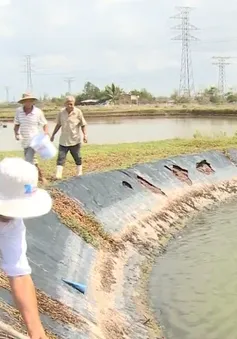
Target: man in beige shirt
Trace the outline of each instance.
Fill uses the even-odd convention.
[[[56,134],[61,128],[61,134],[59,142],[59,151],[57,161],[56,179],[62,179],[63,169],[68,152],[70,152],[72,156],[77,167],[77,176],[82,176],[82,160],[80,152],[81,146],[81,135],[80,131],[82,131],[84,143],[87,143],[87,139],[86,126],[87,124],[85,119],[81,110],[75,107],[75,98],[72,96],[67,96],[65,102],[65,108],[58,114],[57,119],[57,123],[53,132],[51,139],[53,141]]]

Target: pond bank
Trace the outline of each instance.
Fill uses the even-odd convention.
[[[92,277],[96,277],[98,285],[94,286],[94,295],[98,309],[100,327],[103,331],[104,338],[109,338],[108,329],[112,329],[113,338],[162,338],[162,334],[154,320],[147,301],[146,279],[149,274],[149,269],[155,255],[162,252],[166,243],[184,224],[185,218],[192,213],[196,213],[216,202],[227,199],[237,193],[237,182],[230,179],[237,174],[237,168],[224,156],[218,152],[206,152],[208,153],[185,157],[179,157],[151,164],[145,164],[120,173],[105,173],[97,176],[97,182],[102,182],[107,178],[109,187],[114,190],[121,181],[127,177],[125,188],[136,191],[129,194],[124,189],[124,196],[119,203],[119,197],[122,188],[113,193],[106,189],[108,201],[113,201],[112,206],[107,204],[98,192],[98,187],[95,182],[90,185],[93,177],[88,178],[83,184],[90,189],[93,196],[97,193],[97,202],[90,202],[83,188],[72,189],[76,182],[60,185],[61,189],[68,194],[83,203],[87,211],[96,215],[106,231],[124,246],[116,253],[104,250],[99,251],[94,265]],[[173,164],[189,171],[189,181],[186,175],[177,176],[173,178],[165,173],[164,166]],[[210,163],[215,172],[210,173],[205,166],[201,166],[204,171],[199,172],[196,167],[203,159]],[[143,185],[153,194],[148,195],[146,190],[138,193],[139,188],[133,179],[138,176]],[[153,170],[157,170],[160,176],[155,174]],[[97,203],[100,207],[97,212]],[[119,176],[120,180],[113,177]]]
[[[55,203],[52,213],[38,220],[28,221],[29,239],[29,256],[31,260],[37,288],[47,296],[47,302],[51,299],[56,300],[51,309],[47,309],[47,316],[55,321],[54,326],[50,328],[48,319],[44,320],[45,327],[59,338],[68,338],[103,339],[153,339],[162,338],[162,334],[152,315],[148,301],[147,284],[150,268],[155,256],[162,252],[169,238],[175,236],[178,230],[184,226],[187,216],[222,200],[237,194],[237,169],[235,165],[237,158],[237,150],[232,149],[224,152],[210,151],[197,154],[172,157],[155,162],[136,165],[130,168],[100,173],[90,173],[80,178],[74,178],[58,183],[51,189]],[[86,295],[82,295],[62,283],[62,277],[86,284],[87,288]],[[56,311],[57,301],[65,305],[65,314],[59,319]],[[63,322],[63,316],[67,321],[68,331],[59,328],[59,320]],[[71,316],[75,313],[84,321],[82,326]],[[46,256],[49,262],[43,261]],[[43,228],[44,232],[38,231]]]
[[[194,106],[190,105],[182,106],[154,106],[150,105],[136,106],[128,106],[104,107],[100,108],[96,107],[85,107],[87,106],[80,107],[84,114],[87,119],[99,119],[111,117],[112,118],[157,118],[161,117],[172,118],[186,118],[205,117],[212,118],[219,117],[232,118],[237,116],[237,108],[234,106],[228,106],[224,105],[216,106]],[[0,121],[12,121],[15,113],[15,108],[11,109],[0,108]],[[49,120],[55,120],[57,114],[61,107],[52,108],[50,107],[42,107],[46,117]]]
[[[162,334],[149,309],[146,284],[150,266],[155,256],[162,252],[166,243],[184,224],[185,218],[192,213],[196,213],[200,210],[218,201],[226,199],[236,194],[237,190],[237,182],[230,179],[237,174],[237,168],[220,152],[208,152],[191,156],[183,156],[169,159],[150,164],[139,165],[127,170],[88,175],[83,181],[83,187],[76,184],[76,180],[59,184],[59,188],[72,199],[79,200],[86,212],[95,216],[103,226],[104,231],[110,235],[116,241],[119,248],[116,252],[103,248],[98,251],[90,274],[92,278],[90,285],[92,295],[96,305],[96,317],[98,326],[102,332],[102,338],[132,338],[162,338]],[[96,197],[96,201],[91,201],[88,189],[92,196]],[[108,188],[102,188],[101,183],[107,182]],[[210,167],[205,164],[204,159],[209,164],[214,172],[209,172]],[[167,170],[166,166],[172,169],[173,166],[174,171]]]

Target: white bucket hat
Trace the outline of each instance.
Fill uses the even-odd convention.
[[[47,214],[51,210],[52,204],[52,200],[49,194],[45,190],[37,188],[38,180],[38,169],[33,165],[20,158],[5,158],[0,163],[0,215],[7,217],[18,218],[32,218]]]

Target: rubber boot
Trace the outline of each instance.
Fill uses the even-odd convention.
[[[57,166],[56,171],[56,179],[62,179],[63,170],[63,166]]]
[[[80,166],[77,166],[77,176],[81,176],[83,173],[82,169],[82,165],[78,165]]]

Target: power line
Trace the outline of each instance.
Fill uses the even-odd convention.
[[[32,74],[32,64],[31,55],[26,55],[25,58],[25,64],[26,68],[24,72],[25,74],[26,72],[26,91],[32,93],[33,89]]]
[[[71,89],[71,85],[74,80],[75,82],[75,78],[71,77],[68,77],[63,80],[68,84],[68,93],[71,94],[72,93]]]
[[[191,52],[191,46],[190,42],[199,40],[191,34],[191,30],[197,30],[197,27],[196,27],[190,23],[190,11],[193,9],[189,7],[177,7],[178,14],[171,18],[181,20],[181,24],[179,24],[173,27],[174,31],[175,30],[181,31],[181,34],[173,38],[172,40],[177,40],[182,42],[181,65],[180,74],[179,95],[182,96],[191,97],[195,92],[193,73],[192,65]]]
[[[217,60],[212,64],[218,66],[218,89],[221,96],[224,96],[225,92],[226,84],[226,66],[231,64],[229,63],[231,62],[226,62],[232,57],[225,57],[215,56],[211,59]]]

